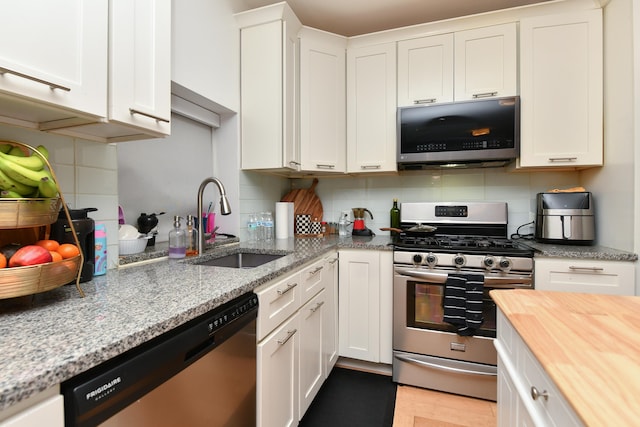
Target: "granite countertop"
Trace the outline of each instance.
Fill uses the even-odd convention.
[[[533,240],[519,240],[520,243],[530,247],[536,251],[535,256],[539,256],[559,258],[593,259],[615,261],[628,261],[633,262],[638,260],[638,255],[634,253],[606,247],[598,245],[570,245],[556,244],[540,243]]]
[[[161,256],[154,261],[145,255],[124,257],[125,262],[145,261],[122,266],[81,285],[86,296],[82,299],[74,285],[63,286],[45,293],[0,301],[0,411],[39,392],[64,381],[178,326],[256,287],[311,261],[333,249],[342,248],[357,248],[381,250],[391,250],[389,236],[379,236],[371,238],[316,238],[277,240],[272,242],[240,243],[236,240],[227,245],[218,243],[197,259],[202,260],[236,252],[241,248],[261,252],[287,254],[281,258],[253,269],[236,269],[194,265],[195,259],[173,260]]]
[[[586,426],[637,426],[640,413],[640,296],[615,296],[580,293],[520,290],[491,291],[492,297],[567,401]]]

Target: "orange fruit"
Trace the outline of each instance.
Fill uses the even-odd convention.
[[[55,262],[63,260],[63,258],[61,254],[59,252],[55,251],[49,251],[51,254],[52,258],[52,262]]]
[[[50,240],[44,239],[46,240],[40,240],[34,243],[35,245],[40,246],[50,251],[57,251],[60,245],[56,240]]]
[[[57,250],[57,252],[61,255],[63,259],[66,259],[71,258],[80,254],[80,252],[77,246],[69,243],[62,243]]]
[[[7,265],[7,259],[5,255],[1,253],[0,254],[0,268],[5,268]]]

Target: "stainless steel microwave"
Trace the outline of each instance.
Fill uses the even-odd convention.
[[[424,106],[399,107],[397,114],[397,161],[399,170],[416,170],[434,167],[482,167],[503,166],[516,158],[519,154],[520,126],[520,100],[518,96],[486,99]]]

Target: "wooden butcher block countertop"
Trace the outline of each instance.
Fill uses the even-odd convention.
[[[617,296],[524,290],[491,291],[492,297],[577,414],[587,426],[640,426],[640,296]]]

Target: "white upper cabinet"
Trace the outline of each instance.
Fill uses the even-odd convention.
[[[595,9],[568,14],[544,16],[522,19],[520,26],[520,74],[521,96],[521,155],[519,161],[519,167],[545,167],[549,166],[574,167],[599,166],[603,164],[603,138],[602,134],[603,86],[602,9]]]
[[[302,25],[285,2],[275,5],[241,13],[236,16],[240,27],[241,135],[242,169],[246,170],[259,169],[286,169],[296,171],[300,170],[300,161],[296,141],[296,100],[298,52],[298,40],[297,35]]]
[[[60,129],[56,133],[104,142],[117,142],[162,137],[170,134],[171,100],[171,0],[109,0],[109,34],[108,113],[107,122]]]
[[[347,173],[396,171],[396,42],[348,49],[347,56]]]
[[[405,106],[469,100],[490,97],[517,95],[517,33],[516,22],[401,41],[398,44],[398,106]]]
[[[453,84],[453,64],[454,34],[445,34],[402,41],[398,42],[398,106],[407,106],[419,104],[426,104],[448,102],[452,102],[454,89]]]
[[[454,97],[456,101],[470,100],[481,98],[517,95],[517,33],[516,22],[455,32],[454,62],[455,64]]]
[[[303,26],[300,36],[300,79],[299,116],[301,170],[305,171],[322,172],[346,172],[346,69],[345,62],[347,38]]]
[[[66,125],[96,121],[107,116],[107,64],[108,0],[63,0],[54,2],[39,0],[16,1],[2,0],[2,23],[0,30],[0,122],[45,130]]]

